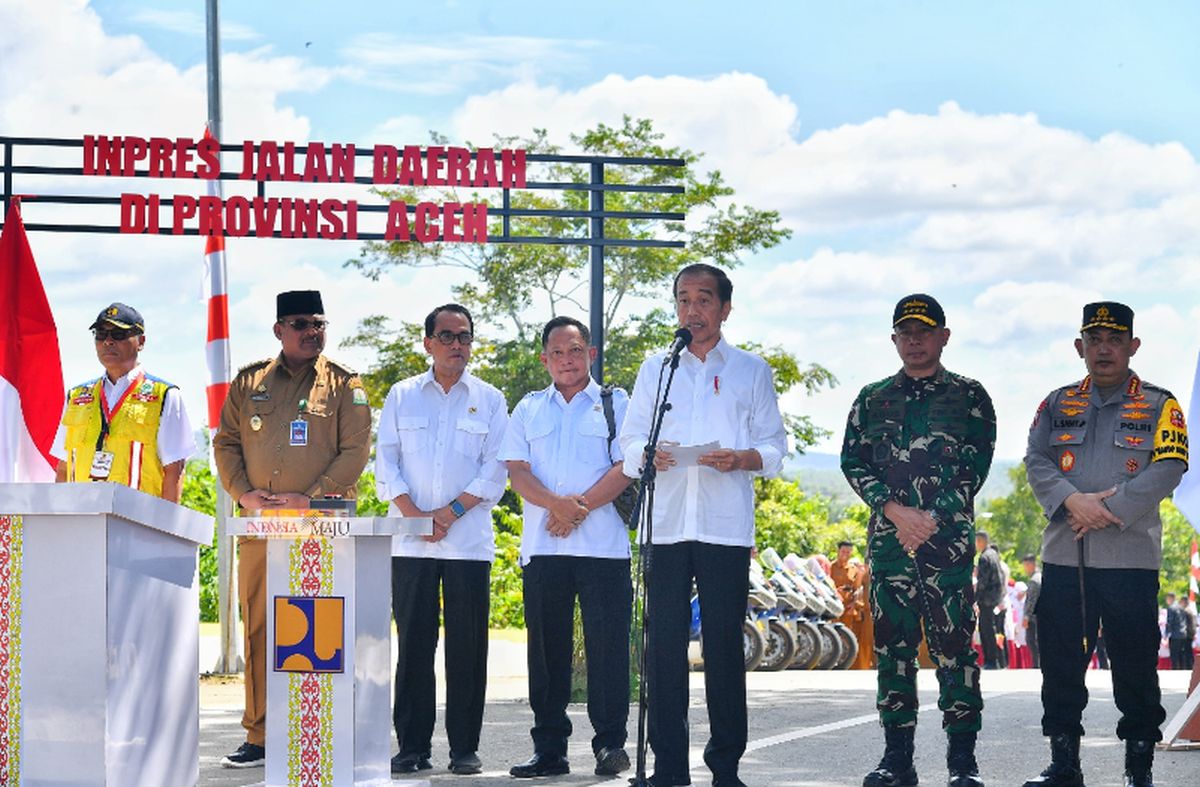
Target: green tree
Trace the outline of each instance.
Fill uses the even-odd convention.
[[[180,504],[195,511],[215,517],[216,501],[216,481],[207,462],[203,460],[192,460],[187,466],[181,494]],[[208,545],[200,545],[198,563],[200,587],[200,621],[205,622],[217,622],[219,602],[216,527],[214,522],[212,539]]]
[[[829,556],[835,554],[837,542],[848,540],[858,545],[860,554],[865,552],[865,533],[869,512],[864,504],[851,505],[842,519],[836,519],[831,515],[830,500],[822,496],[806,493],[797,482],[774,478],[759,480],[755,486],[756,546],[761,550],[771,546],[781,555],[793,552],[801,556],[819,553]]]
[[[605,381],[630,389],[647,353],[668,343],[676,327],[672,315],[663,308],[625,318],[621,307],[634,298],[663,299],[676,272],[686,264],[706,260],[732,268],[746,255],[774,246],[791,235],[776,212],[738,205],[719,171],[700,172],[701,153],[665,144],[650,120],[625,118],[619,127],[602,124],[570,138],[584,154],[624,157],[681,159],[684,168],[639,165],[605,165],[605,183],[640,186],[682,184],[683,193],[605,192],[605,207],[624,216],[605,220],[607,238],[682,240],[684,248],[608,247],[605,254]],[[374,280],[397,267],[453,266],[464,270],[464,281],[452,288],[455,298],[472,310],[480,338],[474,349],[474,373],[503,390],[510,405],[549,382],[538,358],[542,320],[566,311],[585,312],[589,273],[587,247],[546,244],[426,244],[398,242],[366,242],[359,256],[345,264]],[[406,322],[394,327],[384,315],[366,318],[342,345],[367,347],[377,360],[363,377],[373,403],[379,405],[393,383],[428,367],[421,343],[424,326]],[[809,393],[837,383],[832,373],[816,364],[805,365],[782,348],[749,346],[765,356],[774,369],[780,394],[800,385]],[[588,237],[588,220],[585,216],[513,216],[510,229],[514,236]],[[513,190],[512,208],[584,212],[590,205],[587,190]],[[530,164],[530,180],[577,184],[588,183],[589,173],[585,165],[562,163]],[[446,188],[379,190],[386,199],[480,202],[482,195]],[[785,415],[799,451],[830,434],[805,416]],[[498,145],[520,147],[532,154],[561,153],[540,129],[527,138],[497,138]],[[651,212],[686,212],[690,222],[660,222],[636,217]],[[489,233],[500,234],[498,219]],[[435,144],[446,140],[434,133]]]
[[[976,528],[986,530],[1012,571],[1019,571],[1019,560],[1026,554],[1039,554],[1046,521],[1042,508],[1033,493],[1027,478],[1024,463],[1007,470],[1013,489],[1006,497],[992,499],[985,504],[983,514],[977,518]]]
[[[1167,499],[1160,503],[1160,515],[1163,523],[1162,540],[1162,564],[1160,572],[1160,601],[1167,591],[1174,592],[1178,596],[1186,598],[1189,587],[1191,543],[1198,538],[1197,532],[1191,525],[1171,500]]]

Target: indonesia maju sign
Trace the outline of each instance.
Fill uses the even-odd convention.
[[[264,141],[242,143],[237,170],[223,172],[219,143],[214,139],[87,135],[82,140],[83,175],[132,178],[135,174],[164,179],[234,180],[259,183],[258,197],[173,194],[166,200],[158,193],[121,193],[119,211],[119,232],[127,234],[184,234],[187,228],[196,228],[201,236],[358,239],[360,202],[346,198],[266,197],[261,186],[268,182],[312,184],[368,184],[380,188],[415,188],[520,189],[526,186],[526,151],[515,149],[375,145],[368,151],[357,150],[355,145]],[[395,241],[487,243],[487,203],[480,202],[389,201],[383,240]],[[361,158],[370,160],[370,176],[358,176],[356,165]]]

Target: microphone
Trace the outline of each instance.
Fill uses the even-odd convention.
[[[672,364],[676,363],[683,349],[689,345],[692,340],[692,333],[685,327],[681,327],[675,333],[675,338],[670,346],[666,363]]]

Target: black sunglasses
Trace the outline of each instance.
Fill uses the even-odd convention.
[[[93,330],[95,341],[105,341],[111,338],[113,341],[122,341],[132,336],[140,335],[141,331],[137,329],[129,329],[117,328],[109,329],[97,328]]]
[[[328,324],[328,320],[299,318],[290,320],[280,320],[279,322],[284,323],[299,332],[307,331],[310,327],[319,332],[325,330]]]

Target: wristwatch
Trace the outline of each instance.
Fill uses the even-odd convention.
[[[449,507],[456,517],[456,518],[460,518],[465,515],[466,509],[460,501],[456,498],[450,502]]]

